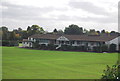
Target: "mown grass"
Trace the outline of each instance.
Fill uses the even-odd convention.
[[[97,53],[79,52],[74,52],[56,51],[37,50],[34,50],[28,49],[13,47],[2,47],[3,67],[3,79],[99,79],[103,73],[103,70],[106,69],[106,65],[111,65],[115,64],[118,58],[118,54],[116,53]]]

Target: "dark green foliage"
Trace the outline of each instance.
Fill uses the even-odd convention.
[[[64,50],[65,51],[69,50],[68,46],[69,47],[68,45],[61,45],[60,50]]]
[[[94,46],[93,49],[94,52],[108,52],[109,50],[108,46],[104,44],[105,45],[98,46]]]
[[[89,34],[90,35],[95,35],[96,33],[95,29],[90,29]]]
[[[102,29],[101,34],[105,34],[105,30],[103,30]]]
[[[87,47],[83,46],[74,46],[66,45],[62,45],[59,50],[70,51],[87,51]]]
[[[9,41],[2,40],[2,46],[9,46]]]
[[[43,49],[43,50],[47,49],[47,48],[46,44],[41,44],[40,46],[39,44],[39,49]]]
[[[83,28],[73,24],[71,26],[70,24],[68,28],[67,26],[64,31],[65,34],[74,35],[78,35],[83,34]]]
[[[30,36],[34,34],[40,34],[44,32],[43,28],[38,26],[38,25],[32,25],[31,27],[29,26],[28,27],[27,30],[22,30],[21,28],[15,29],[13,31],[8,31],[8,28],[4,26],[3,27],[0,27],[0,34],[2,37],[1,37],[2,39],[1,39],[3,42],[2,43],[4,43],[2,45],[4,45],[4,46],[14,46],[14,44],[13,45],[11,41],[18,41],[19,40],[19,41],[22,41],[23,39],[27,39]],[[4,40],[4,41],[3,40]],[[8,45],[7,45],[8,44]]]
[[[96,52],[101,52],[101,47],[99,46],[95,46],[94,48],[93,46],[93,51]]]
[[[22,36],[21,34],[22,39],[27,39],[28,37],[27,31],[22,31]]]
[[[19,44],[18,43],[20,42],[16,41],[11,40],[13,41],[3,40],[2,42],[2,46],[18,46]]]
[[[120,63],[118,61],[117,64],[116,64],[111,67],[107,65],[107,66],[106,70],[102,71],[105,73],[102,75],[102,79],[116,79],[120,78]]]
[[[87,46],[81,46],[82,50],[80,51],[87,51]]]
[[[28,25],[27,31],[31,31],[31,27],[29,26]]]
[[[9,40],[16,40],[15,33],[16,32],[10,32]]]
[[[43,44],[39,44],[38,42],[34,42],[36,43],[33,43],[33,48],[37,49],[48,50],[56,50],[56,47],[58,46],[51,44],[47,44],[49,45]]]
[[[53,32],[56,33],[58,32],[57,29],[54,29]]]
[[[7,40],[8,38],[8,28],[4,26],[0,28],[1,36],[2,36],[2,40]]]
[[[65,33],[61,30],[59,30],[58,29],[57,34],[61,34],[61,35]]]
[[[38,43],[37,41],[33,43],[33,48],[37,48],[38,49],[40,47],[39,42]]]
[[[110,44],[109,49],[110,52],[116,52],[116,49],[117,45],[115,44]]]
[[[47,47],[48,50],[55,50],[57,46],[53,44],[48,44]]]
[[[104,44],[104,45],[101,46],[101,51],[104,52],[108,52],[109,51],[108,46]]]

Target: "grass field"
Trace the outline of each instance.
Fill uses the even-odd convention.
[[[110,66],[116,63],[118,56],[118,54],[116,53],[97,53],[79,52],[73,52],[55,51],[36,50],[24,49],[25,48],[10,47],[2,47],[3,53],[2,52],[3,60],[3,79],[99,79],[103,73],[103,70],[106,69],[106,65],[110,65]]]

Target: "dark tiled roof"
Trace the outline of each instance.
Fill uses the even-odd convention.
[[[60,37],[61,36],[63,36],[69,39],[69,40],[73,40],[86,41],[104,41],[102,42],[107,41],[109,41],[119,36],[117,35],[66,35],[52,34],[36,34],[29,37],[30,38],[34,38],[47,39],[53,39],[54,40]]]
[[[35,38],[48,39],[56,39],[60,37],[62,35],[54,34],[36,34],[29,37],[30,38]]]
[[[23,39],[24,42],[29,40],[27,39]]]

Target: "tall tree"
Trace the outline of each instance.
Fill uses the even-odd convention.
[[[64,31],[65,34],[74,35],[78,35],[83,34],[83,28],[73,24],[71,26],[70,24],[68,28],[67,26]]]
[[[92,35],[96,35],[96,33],[95,29],[90,29],[89,34]]]
[[[11,32],[10,33],[9,40],[16,40],[15,32],[13,31]]]
[[[22,30],[22,28],[18,28],[18,31],[21,32]]]
[[[43,28],[37,25],[33,25],[31,26],[32,34],[36,34],[43,33],[44,32]]]
[[[31,31],[31,27],[29,25],[27,28],[27,31]]]
[[[57,33],[58,32],[56,28],[53,30],[53,33]]]
[[[105,30],[103,30],[102,29],[101,34],[105,34]]]
[[[59,31],[56,33],[60,34],[64,34],[65,33],[61,30],[57,30]]]
[[[2,40],[7,40],[8,38],[8,28],[4,26],[3,25],[0,29],[2,36]]]

